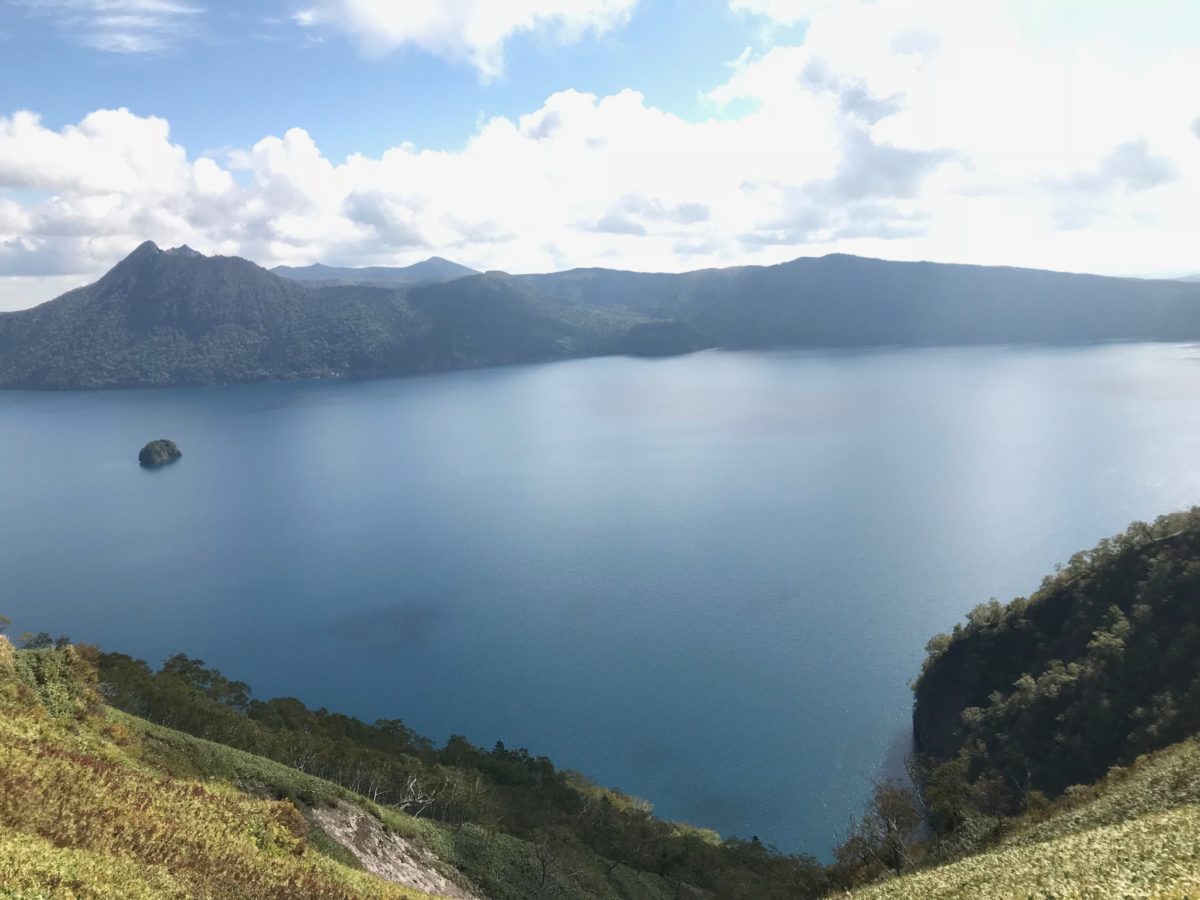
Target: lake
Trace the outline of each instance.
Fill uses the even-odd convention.
[[[975,603],[1031,592],[1055,564],[1130,523],[1200,501],[1200,349],[1180,344],[855,352],[710,352],[663,360],[608,358],[385,381],[88,393],[0,392],[0,606],[15,630],[62,632],[157,662],[181,650],[250,683],[259,697],[289,695],[365,718],[396,717],[439,742],[455,732],[489,748],[498,738],[653,802],[659,814],[824,857],[908,732],[912,680],[931,634],[950,629]],[[177,440],[184,460],[158,472],[138,468],[137,450],[158,436]]]

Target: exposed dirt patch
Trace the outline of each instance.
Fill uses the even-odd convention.
[[[458,900],[480,900],[476,896],[466,891],[438,871],[436,858],[431,852],[412,841],[388,832],[378,820],[360,807],[339,800],[336,806],[309,810],[312,820],[331,838],[343,846],[359,860],[365,870],[384,880],[428,893]]]

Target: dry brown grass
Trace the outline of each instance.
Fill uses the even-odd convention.
[[[153,772],[136,760],[136,736],[84,715],[50,715],[36,697],[43,691],[19,682],[13,668],[11,645],[0,643],[0,897],[259,898],[266,900],[387,898],[413,900],[429,895],[385,883],[317,853],[306,841],[307,823],[291,803],[253,798],[224,785],[175,778]]]

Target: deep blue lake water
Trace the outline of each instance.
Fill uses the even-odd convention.
[[[288,695],[367,718],[398,717],[438,741],[458,732],[487,747],[499,738],[654,802],[658,814],[824,856],[908,726],[909,689],[930,635],[948,629],[979,601],[1030,593],[1053,565],[1127,524],[1200,501],[1200,349],[1172,344],[1060,349],[964,349],[846,353],[705,353],[665,360],[601,359],[387,381],[95,393],[0,393],[0,610],[14,619],[13,630],[63,632],[157,662],[182,650],[251,683],[258,696]],[[186,456],[175,466],[149,473],[135,464],[142,443],[161,436],[175,438]]]

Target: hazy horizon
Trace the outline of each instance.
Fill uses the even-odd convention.
[[[570,271],[574,269],[596,268],[652,274],[674,274],[705,269],[727,269],[748,266],[780,265],[804,259],[816,259],[833,255],[844,255],[887,262],[921,262],[937,264],[985,265],[1006,268],[1035,268],[1002,263],[982,264],[952,262],[928,259],[892,259],[832,251],[824,254],[803,254],[773,263],[739,263],[690,269],[621,269],[615,266],[580,266],[534,272],[501,269],[477,270],[478,275],[492,270],[514,275],[544,274]],[[20,279],[0,279],[0,313],[30,309],[55,299],[72,290],[92,284],[106,273],[102,272],[85,280],[71,283],[52,296],[23,299],[19,290],[13,298],[5,295],[5,281],[14,282]],[[393,265],[346,265],[319,260],[301,266],[271,265],[243,256],[268,271],[278,268],[302,268],[317,266],[336,269],[406,268],[434,260],[441,260],[462,265],[469,265],[458,260],[436,254]],[[1085,272],[1074,272],[1067,270],[1043,269],[1071,274],[1088,274],[1156,280],[1200,280],[1200,275],[1185,273],[1170,275],[1155,275]],[[191,246],[186,244],[165,246],[149,240],[164,251]],[[203,254],[208,255],[240,256],[240,254]],[[128,253],[118,258],[117,262],[125,258]],[[137,247],[131,247],[130,253]]]

